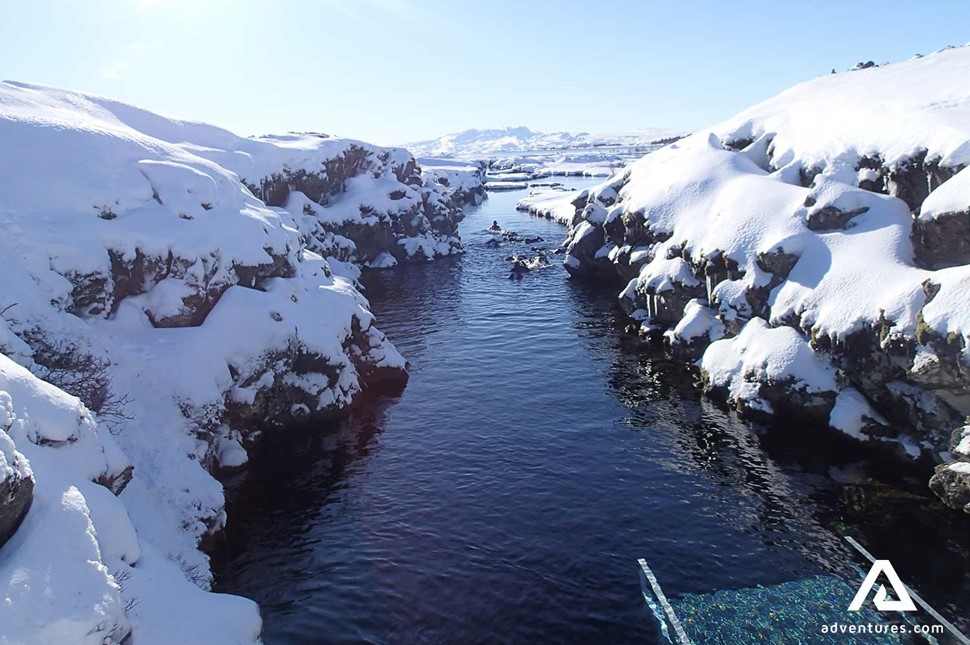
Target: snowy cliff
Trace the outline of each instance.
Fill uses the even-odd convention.
[[[970,48],[950,49],[902,63],[825,76],[803,83],[722,123],[646,156],[595,189],[576,197],[534,199],[520,206],[571,224],[565,267],[571,274],[623,279],[622,303],[648,333],[662,332],[673,350],[698,359],[707,390],[749,413],[795,413],[807,415],[853,437],[916,458],[941,463],[931,486],[949,505],[970,511],[970,474],[962,420],[970,411],[970,169]]]
[[[353,401],[365,388],[406,379],[405,361],[379,330],[356,284],[360,265],[387,266],[399,261],[425,260],[462,251],[456,232],[464,196],[437,176],[424,175],[408,151],[312,134],[246,139],[205,124],[177,121],[98,97],[14,83],[0,85],[0,248],[5,264],[0,276],[0,635],[0,642],[118,642],[133,633],[137,642],[252,642],[261,631],[257,607],[247,600],[207,593],[211,580],[207,558],[198,548],[225,525],[223,490],[211,473],[242,465],[259,432],[307,415],[330,416]],[[461,176],[463,190],[476,179]]]

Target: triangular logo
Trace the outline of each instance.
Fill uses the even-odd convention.
[[[878,581],[880,574],[885,574],[895,593],[897,600],[890,599],[884,585],[879,585],[876,595],[873,602],[879,611],[916,611],[915,605],[901,580],[888,560],[876,560],[867,575],[849,607],[849,611],[859,611],[867,598],[874,584]]]

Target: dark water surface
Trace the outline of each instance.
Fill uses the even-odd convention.
[[[852,575],[861,562],[840,538],[851,533],[879,557],[891,559],[901,577],[952,619],[970,607],[970,523],[959,514],[940,510],[925,492],[924,473],[900,474],[898,468],[864,466],[856,447],[786,422],[766,430],[741,421],[702,398],[692,386],[693,374],[621,332],[614,293],[565,279],[556,255],[551,266],[510,282],[505,256],[529,250],[524,244],[488,249],[486,228],[494,218],[506,229],[546,238],[545,247],[554,248],[565,235],[561,226],[514,212],[517,193],[494,194],[481,209],[470,209],[461,231],[468,252],[463,257],[366,274],[364,281],[379,324],[411,364],[411,380],[403,394],[366,404],[338,427],[277,434],[267,440],[245,481],[231,489],[229,544],[218,568],[219,590],[255,598],[263,610],[266,642],[481,643],[656,643],[663,639],[641,594],[636,559],[646,558],[669,596],[778,584],[833,574]],[[780,634],[754,634],[750,642],[793,642]]]

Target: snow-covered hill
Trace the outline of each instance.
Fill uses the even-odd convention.
[[[901,63],[821,77],[795,87],[728,120],[644,157],[580,198],[537,197],[520,204],[534,213],[569,220],[571,227],[566,267],[570,274],[624,279],[621,299],[646,330],[664,331],[672,348],[699,359],[707,389],[749,413],[792,412],[813,417],[856,438],[934,461],[963,460],[940,468],[931,485],[948,504],[970,511],[970,466],[962,420],[970,409],[970,147],[970,48],[949,49]]]
[[[463,201],[482,193],[479,169],[462,167],[424,176],[408,151],[309,134],[247,139],[206,124],[177,121],[99,97],[15,83],[0,83],[0,239],[0,495],[0,624],[9,642],[118,642],[133,632],[138,643],[253,641],[261,630],[257,607],[248,600],[205,592],[212,578],[199,544],[218,532],[226,521],[222,488],[211,473],[245,463],[248,448],[260,432],[302,416],[334,414],[370,386],[406,380],[405,361],[375,325],[366,300],[355,287],[360,265],[386,266],[399,261],[429,259],[462,251],[456,232]]]
[[[596,147],[631,147],[647,146],[661,139],[684,133],[665,128],[655,128],[619,134],[599,134],[558,132],[554,133],[537,132],[521,126],[496,129],[472,129],[446,135],[436,139],[407,143],[405,147],[418,156],[437,157],[441,156],[462,159],[487,159],[498,156],[506,156],[511,153],[533,151],[548,151]]]

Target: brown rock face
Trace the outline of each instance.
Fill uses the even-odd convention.
[[[131,464],[118,473],[104,473],[96,479],[96,482],[112,491],[116,495],[120,495],[132,479],[134,472],[134,468]]]
[[[594,258],[595,253],[605,242],[605,235],[603,229],[599,227],[594,227],[581,237],[570,241],[567,253],[579,262],[575,264],[568,262],[564,265],[567,272],[573,277],[579,278],[600,275],[611,276],[614,272],[609,261]]]
[[[931,220],[914,219],[911,237],[917,260],[920,265],[930,269],[936,269],[960,265],[970,264],[970,211],[941,214]]]
[[[260,180],[258,184],[246,184],[252,192],[270,206],[283,206],[290,192],[298,191],[303,193],[314,202],[325,205],[329,203],[331,198],[345,190],[345,180],[369,169],[370,165],[368,149],[351,144],[343,154],[326,161],[320,172],[313,172],[302,169],[294,171],[284,169]]]
[[[849,225],[852,219],[869,211],[869,207],[863,207],[847,211],[841,210],[833,206],[829,205],[816,210],[810,211],[806,219],[806,224],[810,230],[817,231],[826,231],[844,229]]]
[[[917,211],[928,195],[960,170],[960,167],[946,167],[940,166],[939,159],[927,159],[925,150],[923,152],[886,171],[886,192],[891,195],[903,200],[913,212]]]
[[[32,502],[34,483],[31,478],[18,475],[11,475],[0,483],[0,547],[10,539],[19,527],[26,515]]]
[[[857,168],[876,171],[876,177],[860,180],[859,187],[874,192],[891,195],[903,200],[914,214],[918,213],[922,204],[929,194],[961,170],[962,166],[940,166],[940,159],[927,159],[926,153],[922,152],[892,168],[887,167],[880,156],[864,156],[860,160]],[[942,214],[931,220],[914,219],[911,237],[918,265],[930,269],[936,269],[959,265],[970,264],[970,210]],[[809,228],[820,230],[813,225],[810,216]],[[820,228],[841,228],[824,225]],[[831,221],[831,216],[823,218]]]
[[[931,490],[947,505],[955,509],[970,513],[970,462],[956,462],[956,464],[943,464],[937,467],[936,471],[929,483]],[[958,463],[967,466],[966,472],[962,469],[954,468]]]

